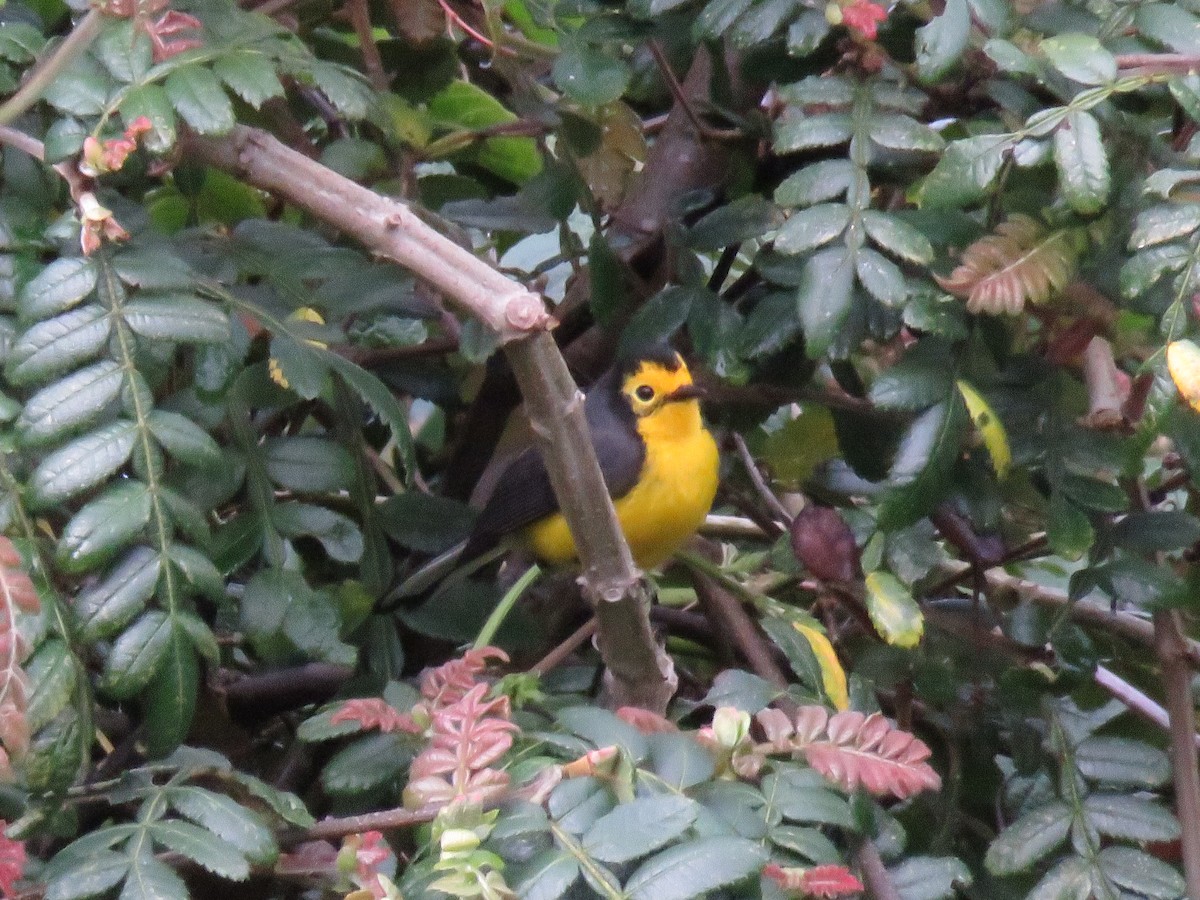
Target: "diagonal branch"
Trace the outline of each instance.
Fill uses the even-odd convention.
[[[669,657],[657,646],[649,621],[650,590],[635,565],[622,535],[590,439],[580,394],[547,328],[550,320],[541,297],[501,274],[427,225],[407,206],[374,193],[287,147],[262,130],[239,126],[223,139],[188,135],[183,139],[184,154],[229,172],[300,207],[321,220],[339,228],[374,253],[397,262],[437,287],[463,312],[479,319],[500,336],[517,380],[559,504],[575,538],[583,568],[584,594],[597,610],[600,650],[608,670],[609,698],[614,705],[635,705],[662,712],[674,691],[675,680]]]

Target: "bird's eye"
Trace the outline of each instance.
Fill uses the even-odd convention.
[[[655,392],[652,386],[648,385],[641,385],[636,389],[635,394],[638,399],[644,402],[648,402],[653,399]]]

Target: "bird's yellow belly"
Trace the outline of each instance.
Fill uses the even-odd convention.
[[[715,442],[706,429],[681,441],[658,440],[650,442],[642,472],[635,487],[614,502],[617,517],[636,563],[643,569],[652,569],[663,563],[699,528],[712,505],[718,482],[718,454]],[[564,518],[558,512],[527,527],[526,537],[538,559],[552,565],[561,565],[576,559],[576,546]]]

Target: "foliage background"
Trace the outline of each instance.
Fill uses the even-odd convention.
[[[1200,897],[1200,797],[1194,713],[1198,426],[1200,350],[1192,344],[1200,266],[1200,8],[1189,2],[674,0],[227,2],[9,0],[0,10],[0,437],[0,520],[13,543],[0,547],[0,742],[4,749],[0,889],[30,897],[254,895],[732,897],[868,894],[878,897]],[[418,602],[395,594],[399,579],[470,532],[472,494],[520,439],[504,426],[519,397],[491,334],[450,295],[374,254],[365,236],[313,200],[342,178],[406,203],[445,236],[548,297],[563,355],[584,384],[626,348],[669,338],[696,362],[726,451],[717,520],[656,582],[654,623],[674,661],[680,688],[665,716],[604,709],[585,608],[567,578],[545,579],[501,619],[488,617],[514,581],[508,570],[452,579]],[[302,169],[246,125],[269,133],[322,168]]]

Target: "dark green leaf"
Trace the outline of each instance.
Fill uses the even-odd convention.
[[[906,151],[933,153],[941,151],[945,145],[944,139],[933,129],[909,116],[900,114],[875,114],[870,121],[870,136],[872,141],[885,148]]]
[[[1091,736],[1075,748],[1075,763],[1083,775],[1090,780],[1112,785],[1148,789],[1160,787],[1170,779],[1170,761],[1164,752],[1147,744],[1127,738],[1104,736]]]
[[[821,668],[809,643],[795,627],[793,622],[774,616],[763,616],[759,624],[771,639],[783,652],[789,664],[801,683],[816,695],[821,696],[823,692],[823,682]]]
[[[880,408],[913,411],[924,410],[951,397],[954,389],[953,367],[948,365],[948,347],[942,342],[931,338],[916,343],[899,362],[880,373],[871,387],[869,394],[871,401]]]
[[[134,856],[123,888],[120,895],[120,900],[188,900],[189,893],[185,884],[176,872],[148,851],[148,848]]]
[[[1186,884],[1177,871],[1169,865],[1143,851],[1130,847],[1111,846],[1103,849],[1099,855],[1100,867],[1113,882],[1140,897],[1152,898],[1152,900],[1173,900],[1184,897],[1186,893]]]
[[[6,374],[12,384],[25,385],[67,370],[94,356],[104,347],[110,332],[110,320],[106,311],[98,305],[90,304],[32,326],[19,337],[7,355]]]
[[[412,754],[396,735],[382,734],[372,734],[356,741],[339,750],[326,765],[321,774],[321,782],[325,790],[336,795],[355,794],[380,788],[399,779],[411,762]]]
[[[595,707],[575,706],[558,711],[556,718],[561,726],[571,733],[588,740],[597,748],[616,746],[621,748],[636,762],[646,758],[648,751],[646,736],[610,711]]]
[[[573,99],[587,107],[598,107],[620,98],[624,93],[630,81],[632,71],[622,59],[601,47],[594,46],[576,41],[571,43],[557,58],[552,69],[553,78],[558,87]]]
[[[381,523],[389,536],[403,546],[414,551],[430,554],[441,553],[469,536],[476,514],[466,505],[444,497],[413,490],[404,492],[389,498],[379,509]]]
[[[715,761],[712,754],[686,733],[663,732],[648,736],[651,758],[650,767],[663,782],[678,791],[685,790],[711,778],[715,772]]]
[[[177,136],[176,113],[165,89],[160,85],[151,83],[138,86],[129,90],[121,104],[121,115],[127,126],[140,117],[144,117],[151,122],[152,130],[143,137],[147,150],[154,153],[164,153],[174,145]]]
[[[148,686],[143,696],[148,754],[155,759],[170,753],[185,741],[191,726],[195,710],[200,679],[199,663],[190,637],[178,626],[172,629],[168,644],[156,676]],[[201,865],[226,877],[238,877],[212,868],[198,859]]]
[[[64,257],[52,262],[24,287],[19,298],[19,310],[23,318],[29,320],[40,320],[66,311],[75,306],[92,292],[97,282],[97,271],[94,262],[89,257]]]
[[[1068,559],[1077,559],[1090,548],[1094,540],[1094,531],[1088,518],[1081,510],[1060,493],[1055,493],[1050,500],[1047,522],[1047,538],[1052,550]]]
[[[69,572],[80,572],[89,569],[97,560],[106,558],[127,546],[139,536],[150,520],[152,509],[152,500],[148,486],[138,481],[130,480],[116,483],[77,512],[64,528],[56,549],[56,555],[61,565]]]
[[[222,458],[220,449],[215,440],[205,431],[186,417],[176,413],[158,409],[150,412],[147,420],[151,433],[167,453],[187,464],[202,467],[211,467],[220,463]]]
[[[69,375],[39,391],[28,400],[15,424],[23,443],[29,446],[38,446],[55,441],[96,419],[114,402],[125,380],[124,372],[116,361],[104,360]]]
[[[1076,33],[1067,33],[1045,38],[1041,43],[1041,49],[1052,65],[1068,78],[1085,85],[1106,84],[1117,77],[1117,61],[1100,43],[1094,36]]]
[[[780,825],[771,829],[768,836],[771,843],[797,854],[809,862],[816,864],[840,864],[842,859],[840,852],[832,840],[817,828]]]
[[[230,798],[199,787],[191,786],[171,787],[165,794],[170,805],[182,815],[221,837],[236,848],[253,862],[268,863],[273,861],[278,851],[273,834],[257,813],[240,805]]]
[[[354,464],[348,452],[343,447],[329,439],[314,436],[301,435],[292,437],[272,439],[266,446],[266,470],[271,479],[282,487],[309,493],[347,490],[353,478]]]
[[[619,353],[628,353],[641,348],[666,341],[679,329],[688,318],[694,302],[695,292],[702,289],[671,285],[665,288],[641,306],[622,333]]]
[[[942,13],[917,30],[916,40],[917,68],[920,79],[926,83],[936,81],[961,60],[970,33],[971,15],[967,0],[948,0]]]
[[[594,823],[583,835],[582,844],[589,854],[606,863],[624,863],[649,854],[673,841],[684,833],[695,819],[697,812],[695,802],[685,797],[668,794],[637,799],[620,805]]]
[[[716,209],[703,217],[689,229],[686,240],[689,246],[699,251],[712,251],[760,237],[779,226],[783,221],[781,212],[776,206],[757,194],[750,194]]]
[[[101,684],[105,691],[116,699],[128,699],[140,693],[156,675],[172,634],[172,626],[166,614],[156,609],[143,614],[117,640],[109,652]]]
[[[258,110],[266,101],[283,95],[283,87],[268,57],[257,51],[247,49],[221,55],[214,64],[214,72],[230,89],[252,107]]]
[[[142,610],[154,591],[161,571],[159,556],[147,547],[137,547],[130,551],[125,557],[103,580],[81,592],[75,599],[75,612],[81,627],[80,637],[87,643],[116,634],[136,615]]]
[[[966,408],[956,396],[932,407],[913,422],[903,436],[890,473],[891,488],[881,505],[878,518],[879,527],[886,531],[896,530],[911,524],[931,510],[948,489],[949,478],[967,422]]]
[[[271,520],[284,537],[311,536],[319,541],[327,554],[336,561],[346,563],[356,562],[363,556],[364,542],[362,532],[351,519],[325,507],[297,502],[277,504],[271,512]]]
[[[827,113],[811,115],[790,109],[776,122],[774,137],[774,148],[781,153],[835,146],[850,140],[853,128],[850,115],[842,113]]]
[[[1085,215],[1095,214],[1106,205],[1110,188],[1110,175],[1108,159],[1098,122],[1089,112],[1072,111],[1054,133],[1054,154],[1062,188],[1068,203],[1075,211]]]
[[[908,295],[908,289],[903,274],[897,266],[882,255],[868,248],[858,250],[856,256],[856,271],[859,281],[873,297],[885,306],[897,308],[903,305]]]
[[[250,869],[249,864],[236,847],[214,833],[184,821],[174,820],[163,820],[154,824],[149,833],[156,842],[194,862],[202,868],[223,878],[235,881],[243,881],[249,877]]]
[[[518,870],[515,880],[510,879],[517,896],[527,900],[556,900],[567,892],[577,880],[580,874],[579,863],[571,856],[559,849],[549,849],[536,856]]]
[[[921,185],[920,198],[922,207],[941,209],[963,207],[982,199],[999,172],[1007,152],[1011,149],[1013,141],[1009,135],[984,135],[957,140],[949,144],[934,169]],[[965,8],[966,0],[958,0]]]
[[[1067,804],[1056,800],[1028,813],[1003,830],[989,847],[985,861],[988,871],[997,875],[1008,875],[1026,871],[1065,841],[1071,824],[1072,813]]]
[[[786,820],[797,822],[834,825],[851,830],[857,829],[847,800],[828,788],[822,776],[813,770],[781,765],[778,769],[765,777],[762,783],[762,793]]]
[[[889,870],[890,879],[901,900],[949,900],[959,895],[957,888],[970,886],[973,881],[972,873],[963,862],[953,857],[941,857],[915,856]]]
[[[1129,240],[1129,248],[1139,250],[1190,234],[1200,227],[1200,204],[1185,203],[1183,204],[1159,205],[1142,211],[1138,216],[1132,233]]]
[[[168,295],[160,297],[135,300],[124,305],[122,315],[127,324],[138,334],[147,338],[188,343],[219,343],[230,339],[229,322],[224,312],[213,303],[186,296]]]
[[[850,209],[844,204],[825,203],[794,212],[781,227],[774,243],[775,248],[779,253],[794,254],[805,253],[830,242],[844,231],[850,219]]]
[[[1200,53],[1200,21],[1184,6],[1168,3],[1155,3],[1139,6],[1135,12],[1134,22],[1138,30],[1144,35],[1174,51],[1182,53]]]
[[[775,191],[775,202],[785,206],[805,206],[833,199],[845,193],[853,182],[856,171],[854,166],[848,159],[833,159],[812,164],[788,176]]]
[[[46,39],[40,30],[26,22],[12,20],[0,24],[0,58],[18,64],[31,62],[46,44]]]
[[[233,771],[233,778],[253,796],[263,801],[285,822],[303,828],[309,828],[315,821],[300,799],[290,792],[280,790],[245,772]]]
[[[1200,540],[1200,520],[1181,510],[1130,513],[1113,527],[1113,540],[1117,545],[1135,552],[1173,551],[1189,547]]]
[[[310,65],[310,72],[317,86],[344,117],[353,120],[358,120],[366,117],[373,99],[373,92],[357,72],[346,67],[315,59]]]
[[[926,265],[933,260],[933,249],[928,238],[920,231],[894,215],[873,210],[865,210],[862,215],[862,220],[869,237],[881,249],[909,262],[919,265]]]
[[[116,87],[108,75],[91,56],[79,55],[73,60],[66,70],[48,84],[44,94],[46,100],[62,112],[81,118],[85,118],[101,114],[106,106],[110,91]]]
[[[416,461],[414,444],[406,413],[390,390],[374,375],[335,353],[323,353],[322,357],[330,367],[390,428],[405,477],[410,480],[416,471]]]
[[[218,79],[209,68],[199,64],[189,64],[176,69],[169,74],[164,84],[167,95],[179,114],[193,129],[202,134],[224,133],[231,129],[235,123],[233,108]]]
[[[1084,799],[1084,813],[1090,825],[1104,836],[1133,841],[1171,841],[1179,836],[1179,823],[1169,810],[1157,802],[1140,797],[1121,794],[1092,794]]]
[[[854,280],[853,255],[845,248],[829,248],[817,252],[807,261],[797,293],[799,315],[804,331],[806,351],[811,358],[822,356],[837,335],[851,310]]]
[[[46,886],[45,900],[82,900],[104,894],[123,880],[130,867],[131,861],[129,855],[108,850],[99,850],[80,860],[64,871],[56,873]]]
[[[41,505],[50,505],[70,498],[98,484],[114,473],[126,463],[133,449],[137,436],[137,425],[127,420],[118,420],[73,441],[43,458],[31,478],[32,496],[35,502]]]
[[[61,712],[73,699],[73,694],[79,683],[81,672],[66,642],[57,638],[50,638],[42,643],[23,666],[30,688],[25,716],[29,730],[35,733]]]
[[[763,709],[781,694],[781,690],[759,676],[738,669],[728,669],[717,674],[708,693],[703,700],[703,704],[715,707],[728,706],[753,714]]]
[[[113,77],[122,82],[133,82],[142,78],[153,63],[153,48],[146,29],[132,18],[126,19],[112,19],[106,21],[105,26],[93,46],[93,51],[97,58]]]
[[[735,837],[712,837],[698,839],[672,847],[653,857],[636,870],[625,885],[625,891],[632,900],[686,900],[757,876],[768,859],[765,849],[757,842]]]

